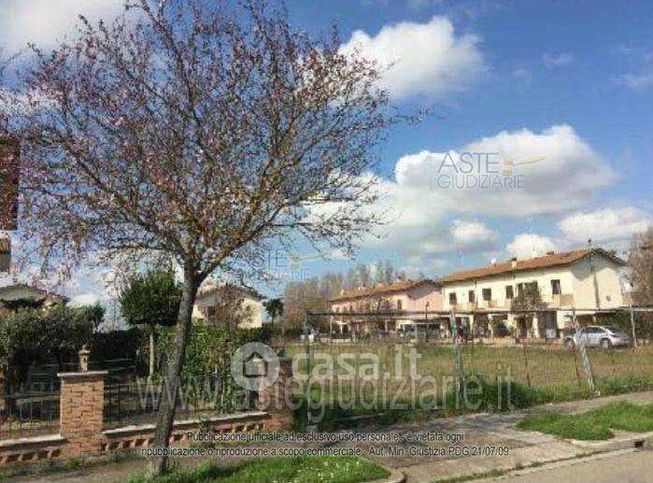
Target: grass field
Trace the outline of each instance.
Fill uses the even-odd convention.
[[[306,375],[310,365],[312,377],[308,390],[304,381],[303,396],[330,406],[340,406],[339,413],[343,418],[342,400],[353,400],[350,409],[343,413],[356,415],[389,410],[387,405],[378,406],[378,402],[387,403],[389,399],[409,403],[409,408],[415,409],[415,401],[433,388],[424,381],[430,377],[438,386],[434,392],[441,413],[459,412],[451,408],[451,395],[454,390],[454,353],[451,346],[433,345],[396,345],[392,343],[377,342],[364,344],[328,345],[314,344],[309,358],[305,347],[295,346],[287,349],[288,355],[298,355],[303,359],[299,365],[300,374]],[[510,381],[512,406],[525,407],[540,403],[572,400],[590,396],[585,370],[579,356],[574,351],[558,346],[528,345],[523,346],[497,347],[466,344],[460,348],[463,373],[470,379],[478,375],[482,382],[483,402],[472,410],[506,410],[496,401],[492,401],[490,397],[506,398],[499,387]],[[636,348],[603,350],[598,348],[588,350],[597,390],[603,394],[614,394],[653,388],[653,345]],[[366,399],[376,398],[377,406],[360,404]],[[356,377],[342,380],[342,376],[353,371]],[[350,367],[341,365],[340,360],[344,357]],[[377,382],[365,381],[365,375]],[[414,362],[411,373],[411,356]]]
[[[461,347],[463,371],[468,374],[476,374],[491,378],[509,374],[515,382],[540,388],[581,385],[585,384],[585,375],[582,363],[574,351],[557,346],[527,345],[523,346],[495,347],[467,344]],[[653,345],[637,348],[604,350],[599,348],[588,350],[595,379],[653,379]],[[372,344],[316,345],[312,350],[312,366],[319,365],[325,354],[334,358],[344,353],[353,355],[349,363],[358,368],[370,362],[368,355],[377,357],[381,372],[388,371],[395,377],[399,351],[403,362],[403,371],[408,378],[409,352],[412,346],[406,344],[400,346],[390,343],[370,343]],[[416,361],[416,374],[422,376],[442,377],[453,374],[454,358],[451,346],[433,345],[419,345],[414,348],[419,357]],[[305,347],[295,345],[287,350],[290,356],[306,352]],[[336,359],[334,375],[344,374]],[[305,371],[307,362],[299,366]]]
[[[548,412],[527,417],[516,426],[524,430],[534,430],[561,437],[582,440],[604,440],[614,437],[612,430],[620,430],[632,432],[642,432],[653,431],[653,404],[641,406],[623,402],[617,402],[598,409],[575,415],[562,415]]]

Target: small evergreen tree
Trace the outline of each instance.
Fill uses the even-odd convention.
[[[122,314],[128,324],[133,325],[147,325],[149,338],[149,375],[152,376],[154,372],[154,339],[157,326],[172,326],[176,324],[181,294],[181,289],[175,278],[173,268],[160,266],[151,269],[144,273],[140,273],[130,277],[120,292],[119,300]]]
[[[279,298],[276,298],[265,301],[263,304],[265,308],[267,314],[270,318],[273,325],[275,321],[279,317],[283,315],[284,311],[284,306],[283,301]],[[281,324],[281,336],[285,341],[285,326],[282,319]]]

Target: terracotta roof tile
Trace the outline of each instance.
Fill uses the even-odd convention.
[[[423,284],[431,284],[435,286],[439,286],[439,283],[433,280],[427,279],[423,279],[419,280],[401,280],[387,284],[378,285],[373,287],[368,287],[359,289],[349,290],[329,300],[333,302],[363,298],[370,296],[380,295],[405,291]]]
[[[221,285],[207,284],[198,291],[197,300],[203,299],[213,294],[221,292],[230,292],[234,294],[238,293],[243,296],[249,296],[255,299],[262,300],[266,298],[255,290],[250,288],[229,284]]]
[[[494,276],[514,272],[568,265],[587,256],[590,252],[589,248],[574,251],[555,253],[548,253],[547,255],[516,261],[515,267],[512,260],[491,265],[486,267],[456,272],[445,277],[441,280],[444,284],[449,283]],[[616,263],[620,265],[625,265],[625,262],[613,254],[603,249],[597,248],[594,253],[601,254],[611,259]]]

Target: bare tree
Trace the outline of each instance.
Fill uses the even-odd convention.
[[[376,199],[375,177],[369,174],[374,162],[375,148],[391,124],[406,120],[388,108],[387,94],[376,87],[379,75],[375,64],[354,54],[341,54],[336,32],[317,40],[291,27],[284,12],[254,0],[238,4],[174,0],[130,0],[123,15],[111,24],[93,24],[81,16],[77,35],[48,53],[33,47],[34,57],[20,77],[20,86],[1,89],[0,107],[8,121],[7,131],[22,140],[20,233],[27,239],[27,256],[38,257],[44,270],[59,269],[64,276],[90,255],[104,259],[116,257],[133,261],[154,254],[172,255],[183,269],[183,285],[174,345],[166,372],[174,400],[161,402],[154,445],[167,447],[174,418],[180,376],[191,323],[191,314],[199,285],[215,271],[255,274],[254,253],[274,246],[287,248],[302,236],[315,246],[351,250],[357,239],[380,220],[368,207]],[[168,465],[164,457],[152,461],[151,474],[160,474]]]
[[[648,231],[634,237],[628,256],[628,264],[631,270],[631,279],[634,289],[632,295],[634,304],[646,305],[653,304],[653,227],[649,227]]]

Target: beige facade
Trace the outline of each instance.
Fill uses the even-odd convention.
[[[209,324],[218,323],[234,323],[240,328],[246,329],[263,327],[264,321],[264,314],[263,297],[251,290],[229,285],[218,286],[214,285],[209,285],[200,290],[193,311],[193,318],[196,322]],[[238,320],[223,320],[227,317],[234,317]]]
[[[451,275],[443,279],[444,309],[475,318],[478,313],[486,314],[490,320],[501,317],[505,319],[509,327],[517,328],[520,314],[512,313],[513,302],[522,288],[528,284],[536,284],[544,307],[541,313],[534,315],[528,327],[521,327],[522,336],[545,337],[544,331],[556,330],[558,336],[560,330],[569,328],[572,311],[579,315],[591,315],[601,310],[616,309],[625,305],[620,272],[624,262],[604,250],[583,250],[561,254],[549,253],[545,256],[521,261],[515,260],[501,264]]]

